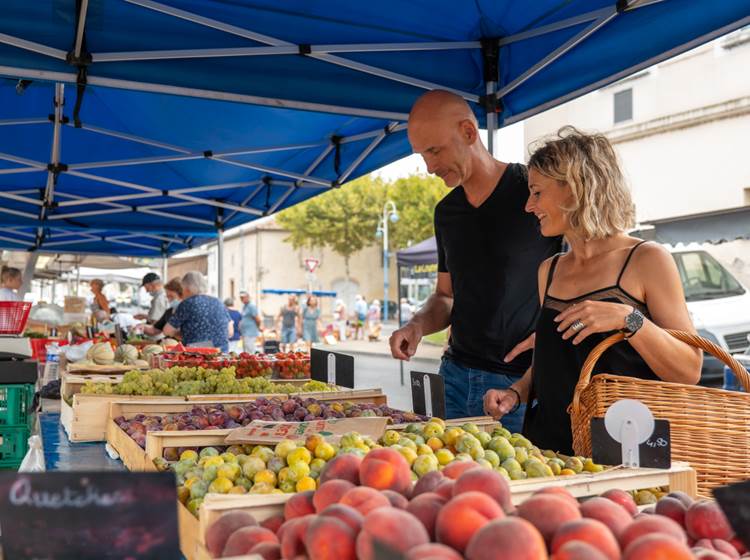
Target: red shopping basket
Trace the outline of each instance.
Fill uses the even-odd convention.
[[[22,333],[26,325],[32,304],[28,302],[0,301],[0,335],[17,335]]]

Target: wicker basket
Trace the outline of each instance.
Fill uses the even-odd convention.
[[[721,348],[706,339],[680,331],[666,330],[674,337],[692,346],[700,348],[718,358],[732,369],[746,392],[740,392],[606,374],[591,375],[595,364],[606,350],[625,338],[620,333],[606,339],[594,348],[585,362],[569,410],[573,435],[573,446],[576,454],[591,456],[591,418],[602,418],[609,406],[623,398],[637,399],[645,403],[657,419],[667,419],[670,423],[672,460],[688,461],[697,472],[699,494],[708,496],[714,487],[750,478],[750,376],[741,364]]]

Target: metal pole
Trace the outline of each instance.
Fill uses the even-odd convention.
[[[223,292],[224,270],[223,272],[224,264],[224,233],[221,228],[218,232],[218,244],[217,242],[218,254],[217,262],[218,268],[218,298],[223,301]]]
[[[400,303],[401,277],[401,273],[402,269],[401,265],[397,261],[397,292],[396,301],[398,308],[398,322],[399,328],[403,325],[402,317],[402,307]],[[400,381],[402,386],[404,386],[404,369],[403,360],[399,360],[400,372]]]
[[[389,285],[388,264],[389,266],[388,257],[388,228],[387,201],[383,210],[383,255],[384,261],[383,265],[384,269],[384,290],[383,313],[383,322],[387,321],[388,313],[388,301]]]
[[[162,260],[162,279],[165,283],[169,280],[167,278],[168,276],[168,259],[169,258],[165,257]]]
[[[75,295],[77,296],[79,295],[80,279],[80,264],[77,264],[76,269],[76,276]]]

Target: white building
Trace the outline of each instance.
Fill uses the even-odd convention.
[[[526,120],[524,137],[527,145],[569,124],[581,129],[605,133],[615,146],[632,190],[639,222],[682,216],[750,205],[750,28],[745,28],[645,70],[639,73]],[[750,285],[750,251],[741,240],[711,251]]]

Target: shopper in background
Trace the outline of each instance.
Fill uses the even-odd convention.
[[[536,327],[535,358],[532,368],[505,390],[490,389],[484,397],[485,411],[497,419],[522,403],[529,403],[523,432],[540,447],[572,454],[571,420],[568,411],[583,364],[597,344],[615,333],[624,333],[626,340],[607,350],[596,364],[593,374],[608,372],[645,379],[694,384],[701,378],[702,352],[672,337],[665,328],[695,333],[688,311],[678,270],[671,254],[658,243],[648,243],[628,235],[626,231],[634,226],[635,208],[612,146],[604,135],[582,133],[572,127],[563,127],[557,136],[544,142],[530,157],[526,211],[536,216],[544,237],[564,236],[570,247],[570,252],[557,254],[541,263],[538,273],[538,297],[543,307]]]
[[[162,332],[167,323],[181,302],[183,295],[183,290],[179,279],[176,278],[169,281],[164,287],[169,306],[158,320],[152,325],[147,324],[142,326],[142,332],[147,335],[161,339]]]
[[[201,273],[193,271],[185,274],[182,279],[183,299],[170,319],[163,329],[165,336],[174,337],[180,332],[184,346],[199,346],[205,344],[218,348],[224,352],[228,351],[228,342],[233,333],[233,324],[223,303],[217,298],[204,294],[207,290],[206,280]]]
[[[3,266],[0,275],[0,280],[2,285],[0,288],[0,301],[20,301],[21,299],[16,291],[22,286],[23,278],[21,271],[18,268]]]
[[[381,311],[380,302],[378,299],[374,299],[368,309],[366,325],[367,325],[368,340],[372,341],[376,341],[380,339],[380,334],[382,329],[381,318]]]
[[[334,311],[334,317],[335,327],[339,335],[339,341],[346,341],[347,337],[347,309],[346,305],[342,299],[338,299],[335,304]]]
[[[250,299],[249,293],[245,291],[241,291],[239,295],[243,305],[242,312],[242,318],[240,322],[240,330],[242,338],[243,352],[256,353],[256,340],[260,333],[261,319],[257,307]]]
[[[320,309],[318,305],[318,299],[311,294],[307,299],[306,305],[302,312],[302,328],[303,338],[307,344],[309,352],[313,343],[319,342],[320,322]]]
[[[240,347],[241,336],[240,325],[242,318],[242,313],[234,309],[233,310],[234,302],[233,298],[225,298],[224,303],[233,325],[233,333],[229,340],[229,352],[237,353],[241,352]]]
[[[103,293],[104,282],[100,279],[92,279],[89,284],[94,298],[91,307],[92,315],[100,322],[110,318],[110,305],[106,297]]]
[[[401,298],[400,302],[401,326],[411,320],[414,310],[413,306],[408,302],[407,298]]]
[[[300,312],[296,295],[290,295],[286,306],[282,307],[277,317],[277,330],[281,333],[280,346],[281,351],[291,351],[292,345],[297,341],[299,329]]]
[[[150,308],[147,314],[139,314],[135,315],[135,319],[146,319],[149,324],[153,324],[160,319],[169,306],[169,303],[159,275],[152,272],[145,275],[142,280],[142,286],[152,297]]]
[[[365,324],[367,318],[368,308],[367,303],[363,296],[358,294],[355,299],[354,314],[355,312],[355,327],[354,340],[364,340]]]

